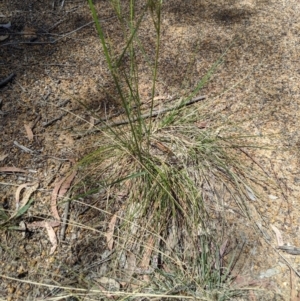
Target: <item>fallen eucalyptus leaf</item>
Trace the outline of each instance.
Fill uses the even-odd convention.
[[[25,173],[28,171],[19,168],[13,167],[0,167],[0,172],[20,172]]]
[[[280,247],[284,245],[282,236],[280,232],[277,227],[276,227],[273,225],[271,225],[271,227],[275,233],[276,235],[278,247]]]
[[[49,255],[52,255],[55,251],[57,247],[58,244],[56,235],[54,230],[51,226],[50,223],[46,222],[45,223],[45,227],[47,231],[48,235],[49,238],[52,245],[51,249],[50,250]]]
[[[32,129],[30,125],[31,124],[24,124],[25,129],[27,134],[28,139],[31,141],[32,141],[34,136],[33,135]]]

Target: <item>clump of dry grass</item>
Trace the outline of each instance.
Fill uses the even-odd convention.
[[[94,224],[72,224],[98,235],[98,240],[106,240],[107,248],[102,255],[103,262],[109,261],[110,265],[104,264],[93,278],[89,274],[90,261],[81,272],[72,271],[84,288],[56,285],[62,290],[68,292],[68,297],[86,300],[106,299],[110,298],[146,300],[171,299],[227,300],[244,293],[240,287],[236,289],[231,287],[234,277],[232,273],[238,259],[238,252],[234,243],[229,249],[230,237],[227,233],[226,220],[224,213],[225,207],[235,206],[243,216],[249,217],[247,202],[255,195],[251,187],[251,178],[254,172],[237,159],[244,155],[237,146],[239,137],[228,137],[223,124],[210,127],[205,120],[210,120],[204,108],[207,100],[201,98],[201,104],[187,105],[201,90],[221,61],[224,53],[187,96],[182,96],[166,110],[156,111],[156,84],[159,61],[161,14],[161,1],[149,0],[136,14],[134,0],[125,7],[118,1],[110,1],[119,21],[119,27],[124,37],[123,46],[114,48],[113,42],[98,22],[97,14],[91,0],[89,2],[104,53],[115,87],[111,94],[122,106],[124,114],[120,123],[109,120],[99,127],[99,141],[96,150],[83,157],[79,164],[84,178],[89,177],[89,182],[84,189],[86,196],[97,191],[104,191],[108,210],[91,206],[102,215],[107,215],[106,227],[99,228]],[[152,57],[148,55],[138,36],[139,29],[146,14],[150,15],[153,21],[153,30],[156,34],[154,41]],[[150,101],[144,110],[144,101],[140,94],[139,67],[144,64],[148,66],[150,77]],[[73,202],[80,204],[77,197]],[[58,294],[57,298],[67,297]]]
[[[122,127],[123,135],[115,135],[108,130],[101,137],[100,148],[86,156],[79,164],[87,167],[87,172],[92,171],[102,175],[97,178],[98,184],[106,190],[106,196],[114,210],[109,218],[104,236],[110,249],[114,252],[112,269],[104,275],[125,283],[126,291],[138,297],[138,292],[145,294],[150,298],[175,295],[183,294],[198,299],[216,300],[228,299],[242,293],[241,289],[230,289],[230,284],[234,278],[231,273],[238,259],[238,255],[226,229],[225,206],[235,206],[246,218],[250,216],[247,203],[257,194],[250,188],[253,172],[238,160],[244,154],[232,144],[232,140],[221,137],[215,129],[203,128],[194,122],[197,114],[193,109],[185,108],[182,112],[172,113],[172,123],[167,122],[171,116],[164,116],[152,122],[153,130],[150,136],[141,139],[139,153],[134,150],[134,138],[130,136],[130,130]],[[182,117],[187,115],[190,117],[183,124]],[[231,252],[228,253],[228,244],[231,244]]]
[[[105,36],[104,30],[99,23],[92,1],[89,2],[106,58],[116,89],[116,94],[119,98],[125,113],[125,119],[119,127],[110,122],[100,128],[99,147],[81,160],[78,165],[86,167],[87,173],[98,174],[97,178],[98,186],[106,191],[106,197],[114,211],[111,214],[105,234],[108,248],[114,254],[112,258],[113,265],[101,276],[120,282],[128,298],[170,298],[174,295],[178,298],[192,298],[210,300],[226,300],[242,291],[229,288],[233,278],[231,274],[237,259],[233,252],[227,254],[227,239],[224,216],[215,212],[224,210],[225,200],[233,200],[242,214],[249,217],[247,202],[255,197],[251,184],[252,171],[237,159],[244,155],[237,146],[239,137],[232,139],[220,134],[216,127],[210,129],[205,122],[201,122],[201,105],[196,109],[185,106],[201,89],[208,80],[222,59],[215,64],[187,97],[182,97],[173,110],[168,110],[153,119],[155,103],[155,86],[158,67],[160,35],[161,1],[148,0],[140,13],[135,16],[135,5],[133,1],[124,9],[119,1],[111,1],[119,20],[124,36],[124,46],[119,55],[111,52],[113,45]],[[152,15],[154,30],[157,36],[154,56],[149,59],[138,37],[139,27],[146,13]],[[142,56],[149,65],[152,83],[151,96],[147,117],[145,117],[139,92],[139,68]],[[109,291],[111,295],[118,296],[119,292]],[[122,64],[125,56],[128,61]],[[114,289],[120,292],[120,286]]]

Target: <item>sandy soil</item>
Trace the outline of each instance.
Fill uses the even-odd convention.
[[[285,243],[299,248],[300,204],[299,148],[300,62],[300,4],[299,0],[281,1],[256,0],[232,1],[183,1],[171,0],[164,6],[162,24],[162,43],[157,90],[157,96],[171,97],[183,95],[191,91],[222,53],[227,52],[223,62],[202,92],[208,96],[206,110],[212,112],[209,122],[220,121],[260,137],[253,142],[268,145],[269,149],[256,149],[251,152],[263,169],[276,183],[276,188],[266,188],[270,197],[255,204],[267,225],[274,225],[281,231]],[[14,210],[16,190],[21,184],[39,182],[39,187],[34,193],[35,202],[27,223],[50,217],[51,194],[56,182],[70,170],[72,163],[93,149],[100,135],[90,135],[76,140],[73,134],[88,129],[95,116],[100,117],[119,112],[120,105],[104,93],[101,86],[109,90],[112,84],[86,1],[66,1],[61,10],[59,1],[6,1],[0,4],[0,82],[13,72],[16,76],[7,84],[0,88],[0,166],[23,168],[27,173],[0,173],[0,203],[5,209]],[[94,239],[92,234],[83,237],[69,229],[54,256],[48,256],[51,245],[44,229],[40,227],[24,239],[22,232],[10,231],[1,234],[0,256],[1,274],[21,280],[31,280],[48,284],[87,286],[86,282],[70,277],[71,269],[78,269],[87,276],[90,264],[101,259],[99,250],[105,250],[105,243]],[[254,279],[268,282],[268,288],[286,300],[298,300],[300,267],[299,256],[276,249],[277,244],[274,233],[270,232],[269,244],[244,231],[245,227],[241,225],[241,232],[248,237],[247,255],[243,265],[244,274]],[[0,297],[4,300],[34,300],[55,294],[51,288],[38,289],[35,285],[3,278],[0,284]],[[114,14],[105,1],[97,1],[102,22],[105,26],[107,35],[114,41],[120,41]],[[81,206],[70,206],[71,217],[93,226],[97,223],[104,223],[105,217],[90,211],[85,215]],[[153,54],[154,34],[147,26],[151,16],[146,16],[140,35],[141,40],[149,42],[148,54]],[[151,88],[148,83],[149,76],[147,68],[141,70],[141,96],[148,99]],[[104,198],[99,194],[81,199],[85,202],[107,209]],[[233,214],[231,223],[239,228],[240,220]],[[33,134],[32,139],[24,126],[31,126]],[[270,300],[275,297],[266,293],[265,300]],[[9,22],[11,26],[7,29],[1,26]],[[18,144],[30,149],[25,152]]]

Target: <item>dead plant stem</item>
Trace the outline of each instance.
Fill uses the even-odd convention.
[[[202,100],[206,99],[206,96],[199,96],[197,97],[192,99],[186,102],[182,102],[178,105],[169,108],[165,108],[160,110],[153,111],[149,113],[144,114],[135,118],[131,120],[131,122],[135,122],[142,119],[152,118],[170,111],[182,109],[180,108],[191,105]],[[130,122],[128,120],[124,120],[122,121],[109,123],[105,125],[95,128],[86,132],[73,135],[73,137],[77,138],[78,139],[91,134],[94,133],[98,132],[104,129],[104,128],[113,127],[124,125],[128,124]],[[110,120],[109,119],[109,118],[105,120],[106,121]]]

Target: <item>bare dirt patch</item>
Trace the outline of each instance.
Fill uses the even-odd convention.
[[[189,92],[225,50],[227,55],[209,83],[203,90],[210,100],[196,109],[211,112],[210,119],[205,121],[213,126],[216,121],[223,120],[227,128],[239,129],[261,138],[253,140],[253,144],[269,145],[267,149],[253,149],[250,154],[276,184],[265,188],[269,198],[255,201],[254,205],[263,218],[265,229],[272,224],[280,230],[286,243],[300,248],[298,235],[299,227],[299,155],[300,35],[300,5],[298,1],[219,1],[215,3],[208,1],[174,1],[167,2],[163,11],[161,52],[157,92],[157,96],[171,97],[183,95]],[[95,117],[101,118],[121,112],[119,103],[103,92],[102,86],[109,90],[112,86],[98,38],[93,26],[91,15],[85,1],[65,2],[63,8],[56,1],[6,1],[0,4],[0,24],[12,24],[7,28],[0,27],[0,81],[11,74],[16,74],[11,82],[0,88],[1,109],[0,116],[1,135],[0,156],[7,155],[0,164],[25,169],[27,174],[0,174],[1,205],[7,210],[14,210],[15,191],[19,185],[29,182],[39,182],[39,187],[34,196],[35,202],[29,212],[28,223],[39,221],[51,217],[51,195],[56,182],[72,168],[72,160],[79,160],[99,143],[99,135],[90,135],[76,140],[76,133],[87,130]],[[88,288],[90,279],[98,273],[105,258],[106,242],[95,238],[95,234],[69,227],[54,256],[48,256],[51,245],[44,229],[40,228],[28,232],[24,239],[22,232],[12,231],[1,233],[0,259],[2,275],[17,278],[20,282],[3,278],[0,284],[0,296],[5,300],[38,300],[58,293],[51,287],[38,287],[25,281],[29,280],[49,284]],[[246,276],[259,281],[267,280],[270,293],[264,292],[264,300],[297,298],[299,288],[299,256],[277,249],[274,233],[268,232],[269,245],[249,229],[246,220],[228,211],[228,227],[236,226],[233,236],[239,232],[239,243],[244,236],[244,252],[240,268]],[[84,205],[70,204],[70,220],[104,232],[107,228],[107,216],[97,210],[86,210]],[[97,1],[100,15],[108,36],[116,42],[122,39],[118,35],[114,13],[105,1]],[[82,197],[80,201],[113,213],[117,208],[111,208],[102,191]],[[149,41],[149,53],[153,52],[153,33],[147,29],[148,15],[139,34],[142,41]],[[146,67],[141,72],[141,96],[149,98],[148,71]],[[86,178],[80,182],[82,196],[97,186]],[[33,141],[28,138],[24,125],[31,124],[34,136]],[[26,152],[13,142],[26,147],[30,150]],[[117,203],[122,204],[122,196],[117,196]],[[58,208],[63,213],[63,205]]]

